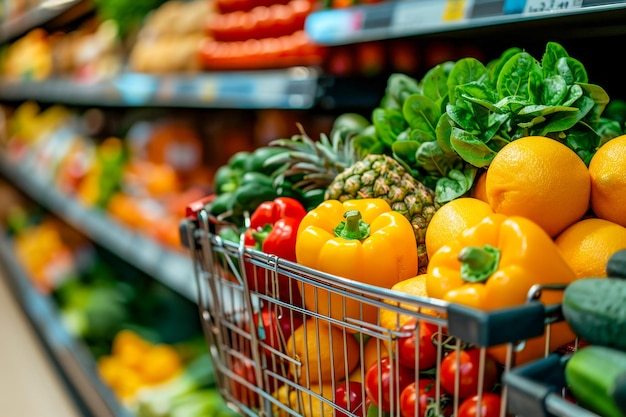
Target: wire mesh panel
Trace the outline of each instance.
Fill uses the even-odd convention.
[[[220,230],[229,226],[209,217],[206,211],[200,210],[195,221],[188,224],[184,232],[196,269],[200,310],[207,339],[214,361],[221,393],[234,408],[247,416],[366,416],[458,416],[474,402],[474,416],[507,415],[506,387],[502,385],[502,376],[514,366],[544,357],[559,346],[574,339],[573,335],[553,320],[555,311],[537,301],[542,291],[556,291],[558,287],[537,287],[532,290],[527,304],[490,312],[481,311],[432,298],[416,296],[323,273],[246,247],[220,237]]]

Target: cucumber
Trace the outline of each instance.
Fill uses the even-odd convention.
[[[580,338],[591,344],[612,347],[626,351],[626,280],[619,278],[591,277],[577,280],[569,284],[564,291],[562,302],[562,312],[565,319],[574,333]]]
[[[607,276],[612,277],[622,278],[626,278],[626,249],[622,249],[612,254],[608,260],[606,267]]]
[[[565,381],[578,403],[585,408],[598,414],[602,417],[626,417],[624,399],[626,391],[626,352],[611,348],[591,345],[583,348],[572,354],[565,366],[564,373]]]

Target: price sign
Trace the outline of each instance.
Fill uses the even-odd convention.
[[[461,20],[465,18],[466,14],[468,0],[447,0],[443,14],[442,19],[444,22],[455,21]]]
[[[205,102],[214,102],[217,95],[218,83],[216,77],[206,77],[198,79],[198,84],[197,93],[200,101]]]
[[[473,0],[448,0],[444,1],[436,0],[420,0],[420,1],[396,2],[393,16],[391,30],[401,32],[406,31],[412,33],[426,32],[431,29],[439,27],[443,24],[450,22],[455,22],[464,20],[467,15],[467,10],[473,5]]]
[[[527,13],[540,13],[560,11],[581,8],[583,0],[527,0],[524,12]]]

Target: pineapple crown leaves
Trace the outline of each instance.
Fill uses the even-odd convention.
[[[315,141],[306,134],[302,125],[298,124],[300,134],[295,135],[288,139],[283,138],[272,141],[269,145],[283,148],[287,151],[272,156],[266,160],[265,164],[282,164],[281,168],[276,172],[274,184],[278,187],[286,182],[292,182],[292,187],[305,191],[326,188],[339,173],[359,159],[354,143],[354,135],[348,135],[345,131],[337,129],[333,130],[330,139],[326,134],[322,133],[319,140]]]

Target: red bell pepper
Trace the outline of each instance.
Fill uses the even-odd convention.
[[[265,253],[272,254],[296,263],[295,250],[295,245],[296,237],[299,225],[306,212],[303,206],[298,200],[287,197],[280,197],[271,201],[265,202],[258,206],[251,216],[250,221],[250,226],[246,234],[244,243],[248,246],[253,246],[258,249],[260,243],[260,249]]]
[[[244,246],[252,248],[296,263],[295,244],[299,225],[307,210],[298,200],[288,197],[279,197],[271,201],[265,202],[258,206],[251,216],[250,225],[244,236]],[[267,292],[266,277],[270,275],[265,268],[254,267],[249,263],[246,263],[246,275],[249,286],[253,291]],[[273,294],[284,301],[299,302],[300,293],[296,285],[286,276],[278,275],[278,294]]]

